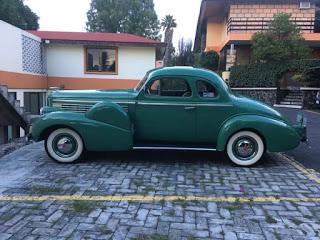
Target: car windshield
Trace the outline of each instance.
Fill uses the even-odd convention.
[[[148,74],[145,75],[145,76],[138,84],[134,89],[134,91],[139,92],[141,90],[145,83],[148,78]]]

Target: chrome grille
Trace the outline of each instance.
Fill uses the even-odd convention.
[[[58,108],[62,111],[67,111],[81,113],[85,113],[93,107],[96,103],[97,102],[67,102],[61,101],[63,102],[53,102],[53,107]]]
[[[53,101],[52,106],[61,110],[62,111],[67,111],[81,113],[85,113],[93,107],[97,102],[92,102],[66,101]],[[128,112],[128,105],[123,105],[125,104],[118,103],[123,109],[126,112]]]

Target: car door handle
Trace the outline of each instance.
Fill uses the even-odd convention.
[[[194,106],[187,106],[183,109],[188,110],[195,110],[197,108]]]

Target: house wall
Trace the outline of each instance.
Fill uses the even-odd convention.
[[[33,76],[34,75],[44,75],[44,70],[42,64],[42,58],[41,39],[29,33],[0,20],[0,35],[2,36],[0,39],[0,74],[3,72],[26,74]],[[3,73],[0,77],[0,84],[3,79]]]
[[[297,17],[298,18],[315,18],[315,5],[311,5],[310,9],[299,9],[299,3],[296,4],[234,4],[230,5],[229,17],[233,17],[240,18],[238,17],[247,18],[273,18],[274,14],[284,12],[282,13],[287,13],[291,14],[293,18]]]
[[[89,74],[85,73],[85,53],[83,45],[71,45],[53,44],[51,45],[46,45],[46,55],[48,78],[48,85],[58,87],[63,85],[64,89],[85,89],[114,88],[126,88],[135,86],[140,79],[151,69],[155,68],[156,51],[154,47],[118,47],[118,74]]]
[[[227,37],[227,25],[225,21],[218,23],[213,19],[215,18],[209,18],[207,22],[207,26],[206,45],[206,51],[218,49],[224,42]]]
[[[295,4],[240,4],[236,4],[230,5],[229,16],[231,18],[238,18],[244,18],[240,20],[245,20],[245,18],[251,18],[253,20],[258,20],[263,18],[265,20],[273,18],[274,14],[281,13],[290,13],[292,18],[305,18],[306,22],[310,20],[315,17],[315,5],[311,5],[311,9],[300,9],[299,3]]]

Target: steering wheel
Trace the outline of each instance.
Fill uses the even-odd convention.
[[[182,97],[190,97],[191,96],[191,92],[185,92]]]

